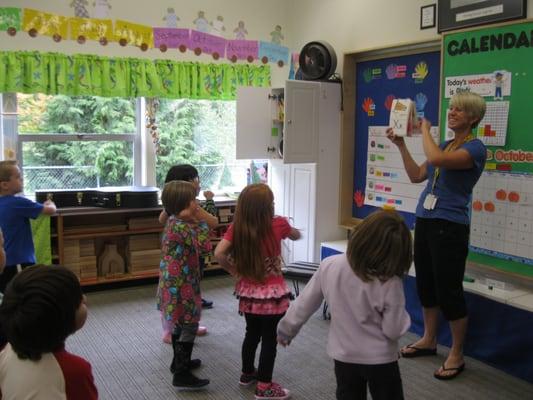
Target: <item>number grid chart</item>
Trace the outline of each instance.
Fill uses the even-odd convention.
[[[517,174],[494,172],[483,173],[473,191],[470,246],[473,251],[523,263],[533,265],[533,174]]]
[[[504,146],[506,143],[507,130],[509,110],[509,101],[494,101],[486,103],[486,112],[484,117],[480,122],[477,129],[477,136],[485,145],[494,146]]]

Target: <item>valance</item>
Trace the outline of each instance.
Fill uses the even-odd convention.
[[[21,51],[0,51],[0,92],[12,92],[75,95],[91,95],[107,97],[151,97],[226,100],[235,99],[237,86],[270,87],[270,67],[266,65],[232,64],[206,64],[194,62],[180,62],[169,60],[156,60],[132,58],[105,57],[93,55],[48,53]]]

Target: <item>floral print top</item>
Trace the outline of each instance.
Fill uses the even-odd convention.
[[[157,306],[166,320],[180,325],[199,322],[201,313],[200,274],[200,265],[199,258],[201,254],[211,251],[211,243],[209,237],[209,228],[205,222],[194,224],[171,216],[167,222],[162,241],[162,253],[160,265],[160,274],[157,299]]]

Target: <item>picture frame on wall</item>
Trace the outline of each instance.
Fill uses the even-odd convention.
[[[438,33],[469,27],[523,18],[527,16],[527,0],[438,0]]]
[[[430,5],[423,6],[421,7],[420,16],[420,29],[425,29],[432,28],[436,26],[436,4],[432,4]]]

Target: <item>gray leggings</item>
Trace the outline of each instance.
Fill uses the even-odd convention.
[[[196,334],[200,323],[188,323],[183,325],[175,324],[173,334],[174,335],[178,336],[178,340],[181,342],[193,343],[196,337]]]

